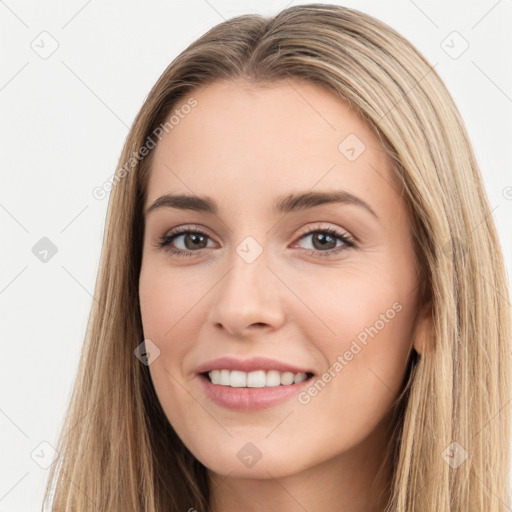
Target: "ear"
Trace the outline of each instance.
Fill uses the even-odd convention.
[[[434,337],[432,311],[432,306],[430,302],[423,305],[417,316],[416,325],[413,344],[414,348],[420,356],[433,349],[433,341]]]

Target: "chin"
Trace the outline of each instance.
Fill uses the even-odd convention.
[[[227,442],[212,443],[212,445],[199,450],[191,450],[195,457],[209,470],[219,475],[240,478],[267,479],[272,477],[276,478],[289,476],[308,467],[308,459],[304,456],[304,452],[295,450],[289,453],[279,447],[279,444],[275,444],[263,446],[263,442],[252,442],[247,440],[247,435],[243,438],[232,438]]]

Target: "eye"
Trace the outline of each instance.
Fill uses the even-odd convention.
[[[325,228],[321,228],[309,231],[305,234],[301,235],[299,240],[304,240],[311,237],[313,248],[307,249],[311,254],[326,257],[338,254],[348,248],[355,247],[355,241],[346,233],[342,232],[330,227]],[[338,241],[341,241],[341,245],[336,246]]]
[[[185,227],[178,227],[170,233],[163,236],[157,244],[158,247],[163,248],[172,255],[181,256],[191,256],[200,249],[206,248],[207,241],[211,238],[202,231],[195,228]],[[182,249],[173,247],[171,244],[181,238],[186,248]]]
[[[202,249],[208,248],[208,240],[212,239],[204,232],[196,228],[186,226],[177,228],[165,235],[157,242],[156,246],[163,249],[170,254],[174,256],[193,256]],[[323,257],[335,255],[348,248],[355,247],[355,243],[351,237],[346,233],[337,230],[331,227],[326,227],[308,231],[299,237],[299,241],[304,240],[310,237],[314,248],[306,249],[309,253]],[[171,245],[181,238],[185,248],[177,248]],[[339,241],[341,244],[337,245]]]

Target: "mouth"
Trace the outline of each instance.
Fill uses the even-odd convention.
[[[257,370],[246,372],[238,370],[217,369],[198,374],[205,395],[214,403],[224,408],[236,411],[255,411],[280,405],[292,399],[306,387],[310,385],[309,381],[313,378],[314,374],[310,372],[293,373],[274,370]]]
[[[249,372],[239,370],[217,369],[200,373],[200,376],[211,384],[224,387],[239,388],[276,388],[295,385],[311,379],[315,376],[312,372],[305,372],[295,373],[286,371],[282,372],[275,370],[257,370]]]

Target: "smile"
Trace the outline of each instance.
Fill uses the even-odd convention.
[[[247,372],[235,370],[213,370],[199,374],[199,380],[204,393],[212,402],[224,408],[240,411],[255,411],[279,405],[291,400],[299,394],[309,383],[314,374],[309,372],[305,373],[280,372],[275,370],[266,371],[262,370]],[[221,382],[230,382],[225,385]],[[269,383],[267,387],[267,378]]]
[[[298,384],[313,375],[309,373],[280,372],[276,370],[259,370],[248,372],[238,370],[218,369],[205,373],[212,384],[241,388],[252,388],[275,387],[285,385]]]

